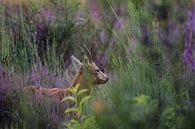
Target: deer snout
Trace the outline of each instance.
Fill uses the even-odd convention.
[[[107,82],[108,82],[109,78],[105,73],[101,72],[98,74],[98,80],[97,78],[98,84],[103,84]]]
[[[106,81],[104,82],[108,82],[109,78],[105,73],[103,73],[103,78],[105,79],[102,79]]]

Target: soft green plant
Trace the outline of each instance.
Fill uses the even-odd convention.
[[[149,118],[151,114],[155,111],[157,107],[157,102],[158,104],[157,100],[152,100],[150,97],[143,94],[141,95],[139,95],[132,98],[131,113],[131,117],[132,119],[130,120],[134,122],[139,121],[143,121],[145,119]]]
[[[95,125],[95,120],[93,115],[88,115],[90,114],[84,115],[83,113],[84,107],[86,103],[90,100],[91,96],[85,94],[89,91],[86,89],[80,89],[80,85],[78,84],[77,83],[76,87],[71,87],[67,90],[71,93],[71,96],[69,96],[65,97],[62,101],[71,101],[74,106],[65,110],[65,113],[72,113],[73,115],[73,116],[70,121],[64,124],[66,128],[71,129],[87,129],[96,128]]]

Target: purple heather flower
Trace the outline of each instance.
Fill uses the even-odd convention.
[[[63,87],[68,85],[68,83],[65,77],[63,76],[53,74],[50,72],[49,71],[48,67],[44,66],[40,63],[38,63],[34,65],[32,69],[31,76],[31,82],[34,86],[38,86],[53,87]]]
[[[37,13],[34,15],[33,16],[34,21],[37,27],[37,37],[39,40],[41,36],[41,39],[47,35],[48,31],[48,25],[54,20],[56,16],[55,17],[55,12],[53,10],[46,8],[41,9],[38,13]]]
[[[68,83],[66,79],[63,78],[65,77],[57,77],[55,80],[55,86],[58,87],[62,87],[66,88],[63,86],[67,86]]]
[[[165,28],[159,27],[160,26],[156,27],[158,26],[155,27],[155,32],[158,36],[158,39],[156,40],[157,42],[160,41],[164,42],[166,44],[170,44],[170,45],[177,42],[178,40],[181,36],[181,34],[179,30],[180,29],[180,25],[178,24],[176,24],[176,22],[172,20],[169,20],[167,23]],[[147,36],[145,37],[145,41],[147,41],[148,36],[146,35],[147,33],[145,32],[149,32],[148,28],[144,27],[146,28],[143,28],[143,35]]]
[[[115,29],[118,31],[120,31],[122,28],[122,19],[117,19],[114,24]]]
[[[108,60],[108,57],[105,51],[104,53],[103,53],[96,57],[95,61],[101,70],[104,71],[105,66]]]
[[[42,64],[40,63],[38,63],[34,65],[32,69],[32,73],[31,77],[33,85],[38,86],[42,86],[40,85],[47,86],[48,86],[50,80],[49,79],[49,72],[47,67],[46,66],[42,66]]]
[[[58,11],[63,12],[65,10],[63,5],[59,5],[57,8]]]
[[[115,9],[115,11],[116,15],[120,18],[125,15],[125,10],[124,6],[119,6],[119,7]]]
[[[20,5],[16,5],[13,7],[13,11],[15,14],[20,13],[20,9],[21,9]]]
[[[5,18],[9,16],[10,16],[11,12],[9,11],[11,11],[9,7],[7,6],[5,6]]]
[[[104,53],[100,55],[100,61],[103,63],[101,64],[106,64],[108,57],[106,53]]]
[[[188,10],[188,20],[186,24],[187,28],[187,30],[194,31],[195,31],[195,7],[194,7]]]
[[[115,29],[118,31],[120,31],[122,28],[123,20],[122,22],[122,17],[124,14],[124,8],[122,7],[118,7],[115,11],[115,12],[117,16],[117,18],[114,24]]]
[[[120,17],[122,16],[122,11],[119,7],[116,11],[115,9],[115,12],[119,18]]]
[[[16,100],[12,100],[10,99],[10,95],[12,92],[13,82],[11,77],[8,71],[4,69],[1,65],[0,63],[0,117],[1,121],[2,121],[6,122],[2,124],[9,124],[9,122],[13,122],[13,117],[14,113],[13,108],[15,105],[13,105],[14,103],[17,99],[18,98],[13,98]]]
[[[114,36],[113,36],[110,41],[109,45],[111,48],[115,46],[116,42],[116,40]]]
[[[55,19],[55,14],[53,10],[49,9],[45,8],[47,9],[43,9],[41,12],[42,17],[43,16],[45,22],[48,23]]]
[[[96,0],[91,0],[89,1],[90,3],[90,12],[95,15],[98,15],[99,13],[98,9],[97,2]]]
[[[189,67],[191,68],[189,69],[195,70],[195,55],[193,53],[195,50],[195,45],[193,39],[193,35],[195,31],[195,8],[192,8],[188,10],[188,19],[186,23],[186,30],[185,45],[184,51],[182,55],[184,64],[185,64]]]
[[[105,38],[105,33],[106,32],[103,31],[99,32],[99,37],[101,42],[103,43]]]
[[[37,28],[36,37],[38,41],[39,42],[43,41],[47,38],[48,34],[48,30],[47,26],[42,23],[41,23],[37,25]]]
[[[181,37],[179,29],[179,25],[178,25],[173,21],[171,19],[168,23],[167,27],[169,30],[169,32],[167,36],[167,39],[169,43],[173,43],[173,42],[177,41],[177,40],[179,37],[180,35]]]
[[[75,16],[77,17],[75,18],[80,18],[81,16],[81,11],[79,10],[77,10]]]
[[[92,17],[92,19],[93,17],[95,21],[99,21],[101,18],[100,10],[98,8],[98,4],[97,0],[89,0],[89,11]]]

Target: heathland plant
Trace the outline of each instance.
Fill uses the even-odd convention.
[[[77,84],[76,87],[71,87],[67,90],[70,92],[71,96],[69,96],[65,97],[62,101],[69,101],[74,106],[71,108],[67,108],[64,113],[72,113],[72,117],[70,121],[64,124],[66,128],[71,129],[84,129],[97,128],[96,125],[93,115],[86,114],[85,115],[83,111],[86,104],[87,104],[91,97],[90,95],[83,95],[86,94],[88,91],[88,89],[79,89],[81,88],[79,84]]]

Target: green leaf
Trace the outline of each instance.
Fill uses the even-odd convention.
[[[69,89],[68,87],[68,91],[73,94],[74,92],[74,88],[70,87]]]
[[[75,87],[75,92],[77,93],[80,86],[80,84],[77,84]]]
[[[90,90],[87,89],[83,89],[79,91],[77,95],[77,97],[86,92]]]
[[[65,129],[71,129],[72,127],[71,128],[71,123],[69,122],[67,123],[63,123],[63,124],[65,127]]]
[[[71,92],[75,97],[79,89],[80,85],[81,84],[77,84],[75,87],[71,87],[67,90],[70,92]]]
[[[84,105],[82,104],[85,104],[91,97],[92,96],[87,96],[83,98],[82,98],[81,102],[79,104],[80,107]]]
[[[74,119],[71,119],[70,123],[75,124],[79,123]]]
[[[77,110],[79,114],[81,113],[82,109],[81,107],[77,107]]]
[[[149,96],[143,95],[144,94],[137,96],[133,98],[133,102],[134,101],[138,104],[147,104],[149,99]]]
[[[73,108],[69,108],[67,109],[66,109],[64,113],[77,112],[78,112],[77,109]]]
[[[69,100],[74,102],[77,103],[77,99],[76,98],[72,96],[67,96],[69,97],[65,97],[65,98],[61,100],[64,101],[68,101]]]

